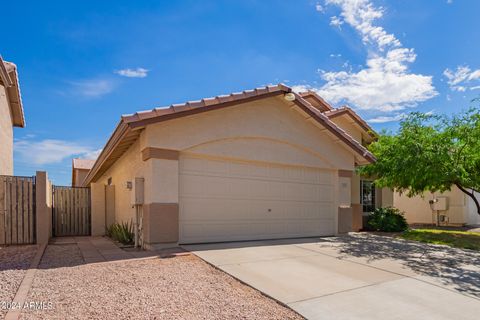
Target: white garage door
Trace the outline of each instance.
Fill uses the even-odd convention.
[[[273,165],[266,165],[188,157],[182,156],[180,160],[180,213],[179,217],[180,243],[193,243],[303,237],[330,235],[334,234],[333,176],[332,171]]]

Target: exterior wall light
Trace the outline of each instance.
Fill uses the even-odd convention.
[[[296,98],[294,93],[290,92],[291,93],[287,93],[284,95],[284,99],[290,102],[294,101]]]

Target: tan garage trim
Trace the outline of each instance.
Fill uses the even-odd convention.
[[[179,158],[179,151],[177,150],[166,149],[160,148],[148,147],[142,150],[142,160],[145,161],[152,158],[158,159],[173,160],[178,160]]]
[[[178,242],[179,222],[179,207],[178,203],[151,203],[143,205],[143,239],[147,244],[168,243],[174,243]]]
[[[350,179],[353,175],[353,171],[349,170],[339,170],[338,172],[338,176],[341,177],[350,177]]]

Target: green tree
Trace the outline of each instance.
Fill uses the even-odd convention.
[[[480,212],[480,204],[474,194],[480,191],[480,115],[478,109],[474,108],[453,116],[439,115],[430,115],[419,113],[411,113],[401,121],[399,131],[395,134],[384,132],[368,147],[377,159],[375,163],[359,168],[360,174],[375,178],[376,185],[380,187],[387,187],[406,194],[410,197],[417,195],[422,195],[425,191],[434,192],[451,190],[452,186],[456,186],[473,200],[476,206],[478,215]]]

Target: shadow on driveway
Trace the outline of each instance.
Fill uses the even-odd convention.
[[[427,244],[408,241],[385,236],[380,236],[367,233],[356,233],[346,236],[331,238],[329,242],[337,245],[342,258],[356,257],[365,258],[370,262],[382,259],[395,259],[418,274],[434,278],[441,281],[444,285],[453,285],[456,290],[473,296],[480,297],[480,253],[469,250],[463,250],[445,246]]]

